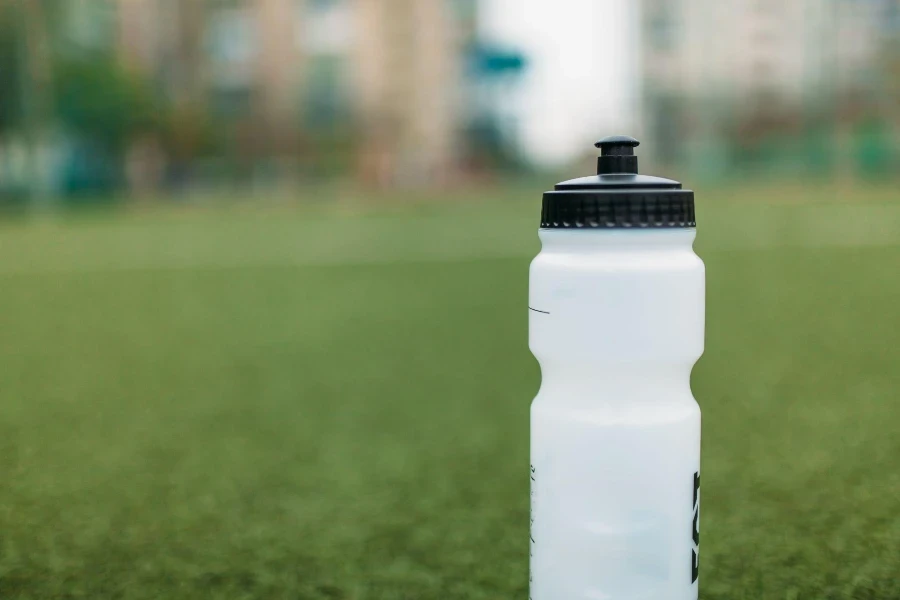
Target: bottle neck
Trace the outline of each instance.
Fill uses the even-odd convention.
[[[672,249],[691,249],[696,237],[696,228],[624,229],[599,229],[539,229],[539,235],[544,251],[555,251],[588,252],[598,250],[623,250],[629,252],[657,252]]]

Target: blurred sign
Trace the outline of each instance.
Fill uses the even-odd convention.
[[[514,50],[503,49],[482,44],[475,44],[471,50],[469,59],[471,68],[476,76],[483,77],[490,77],[500,75],[516,75],[522,73],[527,66],[527,62],[523,54]]]

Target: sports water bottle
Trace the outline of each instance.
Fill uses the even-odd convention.
[[[542,384],[531,408],[531,509],[530,600],[694,600],[698,597],[700,445],[701,415],[690,388],[690,371],[703,352],[705,267],[692,248],[696,233],[693,193],[674,180],[638,175],[635,139],[618,135],[599,141],[598,175],[563,182],[544,194],[540,233],[542,249],[530,267],[529,318],[529,347],[541,365]]]

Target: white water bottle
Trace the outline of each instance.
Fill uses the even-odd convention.
[[[544,195],[540,236],[543,248],[530,267],[530,349],[541,365],[542,385],[531,407],[531,519],[530,600],[696,600],[698,596],[700,441],[700,410],[690,390],[690,371],[703,352],[705,269],[692,247],[695,238],[694,195],[673,180],[637,175],[636,139],[618,136],[599,141],[598,175],[564,182]]]

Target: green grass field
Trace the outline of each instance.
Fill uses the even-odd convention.
[[[528,409],[540,377],[526,344],[527,263],[536,252],[537,195],[516,200],[335,211],[291,208],[199,210],[0,224],[0,598],[254,598],[425,600],[527,598],[528,514]],[[706,600],[899,599],[900,589],[900,203],[895,190],[880,190],[832,203],[793,202],[774,193],[701,201],[699,250],[708,266],[708,350],[694,372],[694,389],[704,413],[701,596]]]

